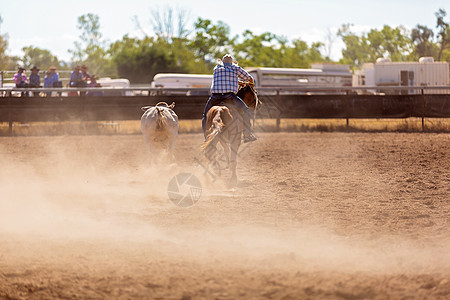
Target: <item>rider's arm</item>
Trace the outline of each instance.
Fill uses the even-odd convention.
[[[237,74],[240,79],[246,82],[250,82],[253,83],[253,78],[247,71],[240,67],[238,67]]]

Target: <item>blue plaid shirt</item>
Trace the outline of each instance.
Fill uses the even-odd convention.
[[[236,94],[238,91],[238,79],[246,81],[253,79],[249,73],[239,66],[234,64],[219,64],[214,68],[213,77],[213,81],[211,87],[211,93],[227,93],[232,92]]]

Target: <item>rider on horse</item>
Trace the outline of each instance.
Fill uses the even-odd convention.
[[[253,77],[246,71],[238,65],[233,63],[233,58],[230,54],[226,54],[223,58],[221,63],[218,64],[214,69],[213,76],[213,80],[211,88],[211,95],[206,104],[203,115],[202,124],[203,131],[205,132],[206,128],[206,116],[211,107],[217,105],[221,102],[228,99],[232,100],[234,105],[243,112],[244,130],[244,143],[255,141],[257,139],[253,134],[250,121],[251,117],[249,107],[236,95],[239,85],[238,80],[240,79],[247,82],[253,83]]]

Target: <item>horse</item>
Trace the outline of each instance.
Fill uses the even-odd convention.
[[[216,146],[219,141],[223,147],[227,165],[231,171],[231,178],[230,182],[234,187],[237,183],[237,176],[236,172],[237,160],[237,155],[241,142],[243,131],[243,118],[239,109],[232,104],[232,100],[224,99],[219,105],[215,105],[208,111],[207,116],[205,137],[205,141],[201,146],[201,150],[204,151],[206,157],[213,163],[217,163],[214,156],[217,150]],[[243,100],[249,108],[256,112],[262,104],[257,95],[254,85],[249,83],[239,82],[239,88],[237,96]]]
[[[151,154],[159,150],[164,150],[168,152],[172,162],[174,159],[174,147],[178,134],[178,117],[172,109],[173,109],[175,105],[174,101],[170,106],[165,102],[160,102],[153,106],[146,106],[141,108],[144,113],[141,118],[141,131],[143,134],[145,143],[149,146]]]

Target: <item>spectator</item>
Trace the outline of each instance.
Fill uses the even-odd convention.
[[[49,85],[50,79],[50,71],[46,71],[44,78],[44,86],[45,88],[50,87],[50,83]]]
[[[101,83],[100,85],[97,81],[98,78],[94,75],[93,75],[91,76],[90,77],[90,84],[89,82],[88,87],[101,87]],[[104,95],[103,91],[99,91],[89,92],[89,91],[85,94],[88,96],[102,96]]]
[[[34,88],[40,88],[41,86],[39,71],[41,71],[35,66],[31,69],[31,73],[29,79],[29,87]]]
[[[56,67],[52,66],[51,66],[46,74],[47,74],[44,79],[44,87],[48,88],[55,87],[62,87],[62,81],[59,80],[59,75],[56,71]]]
[[[46,75],[44,78],[44,87],[47,88],[62,88],[62,81],[59,80],[59,75],[56,71],[56,67],[52,66],[51,66],[46,73]],[[47,93],[47,96],[49,96],[53,93]],[[59,91],[56,95],[60,95]]]
[[[90,75],[90,84],[89,82],[88,87],[101,87],[101,83],[100,85],[97,81],[98,77],[97,79],[96,75],[92,75],[91,77]]]
[[[27,82],[27,76],[23,73],[25,70],[24,68],[20,67],[18,68],[18,72],[15,74],[13,79],[15,83],[17,88],[28,88],[29,86]],[[22,92],[20,96],[24,97],[29,95],[25,92]]]
[[[76,66],[75,66],[74,70],[71,74],[69,83],[69,87],[83,87],[82,78],[82,74],[80,71],[81,67],[78,65]]]
[[[17,88],[24,88],[28,87],[27,78],[27,76],[23,73],[25,70],[24,68],[20,67],[19,66],[18,71],[14,76],[14,79],[13,79],[15,83]]]
[[[82,80],[85,84],[86,87],[88,82],[91,78],[91,75],[87,72],[88,68],[86,65],[82,65],[81,68]]]

